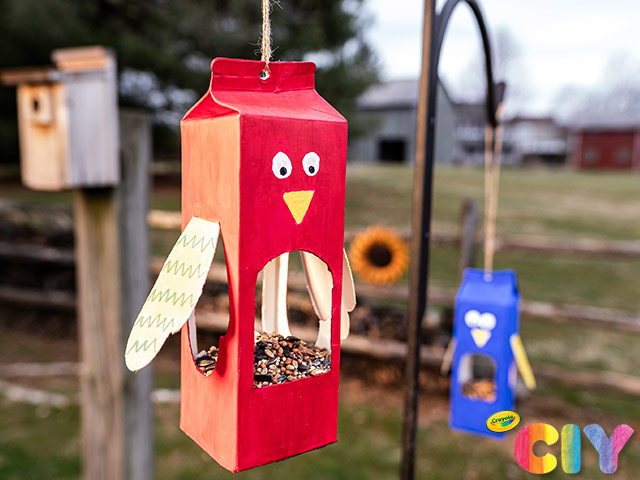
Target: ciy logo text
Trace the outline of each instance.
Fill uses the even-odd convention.
[[[536,442],[541,441],[549,445],[553,444],[559,439],[558,431],[551,425],[540,423],[525,426],[517,435],[514,448],[515,457],[519,465],[526,471],[536,474],[544,474],[553,471],[557,465],[557,460],[555,456],[548,453],[541,457],[533,455],[533,446]],[[583,431],[599,455],[599,465],[602,472],[606,474],[614,473],[617,468],[619,453],[634,431],[630,426],[624,424],[617,426],[609,439],[599,424],[592,424],[585,427]],[[561,451],[562,467],[565,473],[574,474],[580,472],[581,462],[581,443],[580,430],[577,425],[567,424],[561,430]]]

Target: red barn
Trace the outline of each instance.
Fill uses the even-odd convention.
[[[576,169],[585,170],[607,169],[612,170],[640,170],[640,121],[631,123],[614,125],[599,125],[580,127],[574,131],[574,145],[572,159],[572,163]]]

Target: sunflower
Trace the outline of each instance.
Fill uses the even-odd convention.
[[[393,229],[377,226],[368,228],[365,232],[358,234],[351,243],[349,254],[353,270],[365,281],[374,284],[393,284],[404,275],[408,265],[408,253],[406,244]]]

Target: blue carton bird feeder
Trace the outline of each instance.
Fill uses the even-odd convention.
[[[490,274],[481,269],[466,269],[456,297],[454,311],[452,371],[450,393],[450,427],[469,433],[499,438],[505,436],[504,432],[497,433],[489,430],[486,425],[487,419],[497,411],[513,410],[515,403],[518,366],[528,387],[535,388],[535,383],[519,337],[519,313],[520,295],[518,291],[516,274],[513,270],[495,271]]]

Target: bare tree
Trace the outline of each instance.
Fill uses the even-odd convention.
[[[499,26],[491,38],[492,46],[492,63],[495,82],[504,81],[507,85],[505,102],[509,103],[510,109],[518,105],[527,98],[530,90],[527,80],[526,69],[522,60],[522,47],[519,41],[510,29],[505,26]],[[480,44],[478,53],[467,64],[459,78],[449,80],[454,97],[464,102],[479,102],[485,97],[486,93],[485,55]]]
[[[633,118],[640,121],[640,60],[634,59],[624,52],[617,52],[611,56],[595,86],[591,88],[572,86],[565,86],[560,89],[555,96],[554,103],[558,115],[567,121],[573,123],[608,118],[628,119]]]

